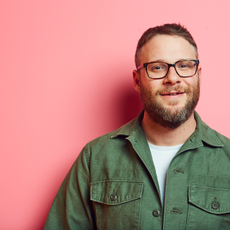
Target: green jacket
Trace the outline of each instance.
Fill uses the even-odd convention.
[[[137,118],[117,130],[102,136],[88,143],[84,148],[73,165],[62,184],[55,198],[45,225],[45,229],[50,230],[80,229],[85,230],[96,229],[101,230],[106,229],[113,230],[186,230],[217,230],[230,229],[230,140],[207,126],[195,111],[197,129],[188,139],[170,163],[167,173],[164,208],[161,203],[158,183],[155,169],[147,142],[140,124],[143,115],[143,111]]]

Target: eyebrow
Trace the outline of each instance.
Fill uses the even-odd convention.
[[[164,62],[168,63],[168,62],[162,59],[156,59],[158,60],[150,61],[147,63],[154,62]],[[178,61],[180,61],[192,59],[196,59],[197,58],[193,58],[189,57],[191,58],[183,58],[179,59],[176,61],[174,63]]]

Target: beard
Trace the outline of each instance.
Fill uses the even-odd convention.
[[[164,90],[153,91],[149,85],[144,87],[140,81],[140,88],[141,98],[143,103],[143,107],[145,111],[153,122],[160,125],[165,128],[175,129],[185,122],[189,118],[193,112],[198,102],[200,94],[200,86],[199,75],[197,84],[193,87],[187,87],[185,88],[181,86],[168,86],[164,88]],[[187,94],[187,98],[186,102],[184,106],[180,108],[174,108],[174,105],[178,105],[179,101],[175,99],[170,102],[168,107],[164,107],[156,98],[160,96],[160,93],[168,92],[173,91],[182,91]]]

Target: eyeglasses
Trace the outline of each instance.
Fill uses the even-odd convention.
[[[152,79],[161,79],[167,76],[168,72],[170,67],[174,67],[174,68],[176,72],[180,77],[185,77],[183,78],[190,77],[196,74],[198,68],[199,62],[199,60],[187,59],[185,60],[180,60],[174,63],[175,64],[171,64],[164,62],[159,61],[153,62],[145,63],[139,66],[138,66],[137,70],[140,70],[141,68],[145,68],[147,73],[148,77]]]

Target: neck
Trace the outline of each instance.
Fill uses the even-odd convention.
[[[196,122],[194,117],[194,113],[181,125],[175,129],[165,128],[151,120],[147,113],[145,111],[144,114],[141,124],[145,134],[147,141],[155,145],[162,146],[171,146],[183,144],[195,130],[196,128]]]

